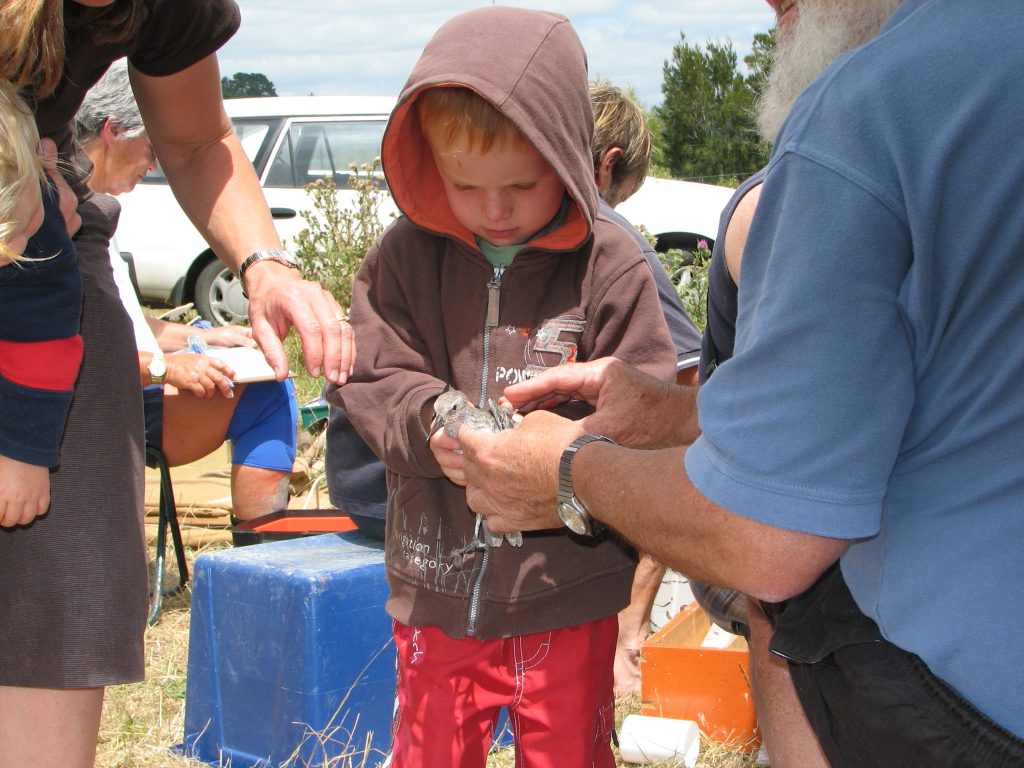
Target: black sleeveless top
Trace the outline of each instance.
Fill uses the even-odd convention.
[[[746,193],[764,180],[765,168],[748,178],[739,186],[721,214],[719,229],[708,270],[707,320],[702,340],[699,374],[699,381],[702,385],[719,365],[733,355],[735,342],[735,328],[737,313],[738,287],[731,278],[724,253],[726,229],[737,206]]]

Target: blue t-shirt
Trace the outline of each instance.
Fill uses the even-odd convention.
[[[698,397],[702,436],[687,454],[686,468],[697,489],[724,508],[774,526],[853,541],[842,560],[842,572],[858,604],[891,642],[922,657],[929,667],[993,720],[1024,737],[1024,704],[1017,672],[1024,631],[1019,592],[1024,580],[1024,377],[1024,152],[1017,146],[1024,103],[1023,4],[1016,0],[905,0],[875,41],[836,60],[796,103],[774,150],[744,255],[735,356],[721,365]]]

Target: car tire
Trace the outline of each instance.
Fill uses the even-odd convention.
[[[714,243],[713,239],[689,233],[667,233],[658,236],[655,248],[658,253],[663,254],[674,249],[684,252],[679,262],[680,266],[690,266],[693,262],[699,241],[704,240],[708,245],[709,249],[713,247]]]
[[[197,278],[194,299],[195,308],[202,317],[214,325],[223,325],[238,324],[247,320],[248,300],[243,296],[241,283],[223,263],[215,259],[203,267]]]

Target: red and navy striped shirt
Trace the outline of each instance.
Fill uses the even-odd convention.
[[[30,240],[23,260],[0,267],[0,455],[31,464],[51,467],[59,464],[59,446],[82,356],[82,342],[79,332],[82,298],[81,280],[74,250],[53,193],[46,188],[43,195],[44,221],[38,232]]]

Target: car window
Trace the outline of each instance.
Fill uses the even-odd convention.
[[[379,156],[385,120],[366,120],[362,121],[312,121],[294,122],[281,142],[270,166],[264,186],[275,187],[303,188],[308,184],[324,177],[332,177],[338,189],[348,189],[353,170],[373,161]],[[378,172],[377,176],[383,186],[383,176]]]
[[[270,125],[266,123],[262,123],[246,122],[246,123],[237,122],[233,124],[236,135],[238,136],[246,155],[253,163],[270,129]]]
[[[250,161],[254,162],[271,128],[271,122],[255,121],[239,122],[235,121],[233,125],[234,132],[238,136],[244,152]],[[157,167],[143,178],[142,183],[151,184],[166,184],[167,182],[164,172],[158,162]]]

